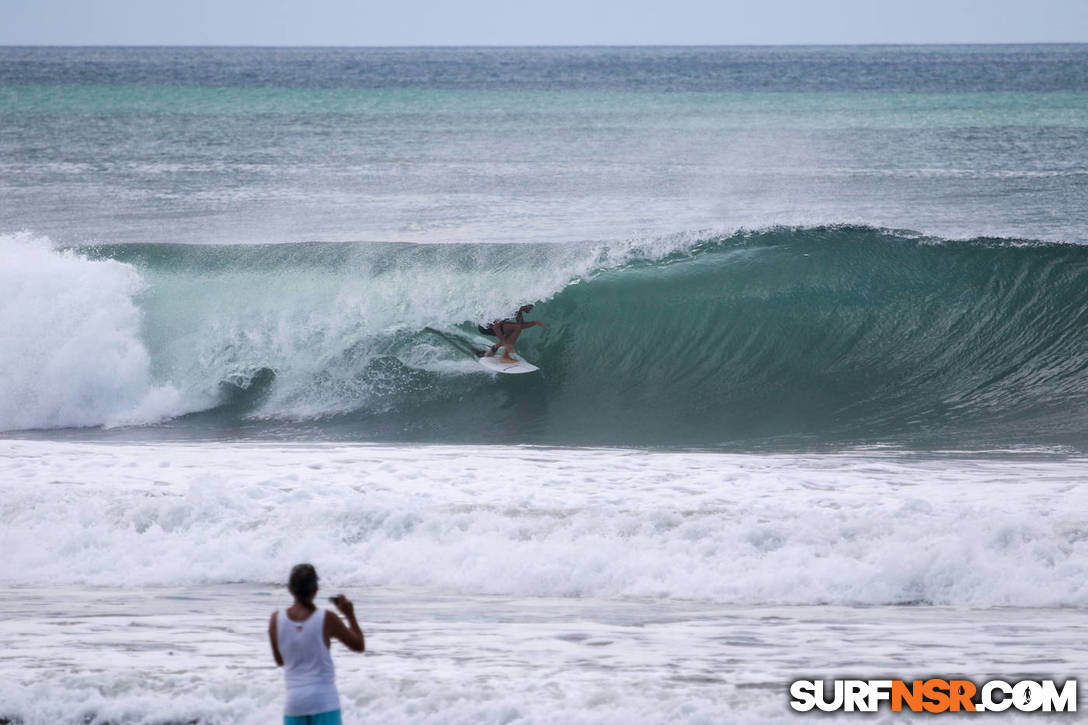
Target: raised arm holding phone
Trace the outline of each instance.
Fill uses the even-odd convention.
[[[285,668],[286,697],[284,725],[341,725],[340,706],[330,648],[332,639],[336,639],[355,652],[365,652],[365,637],[355,617],[353,603],[342,594],[329,598],[349,622],[347,626],[337,614],[329,610],[318,610],[314,603],[318,588],[317,572],[311,564],[299,564],[292,569],[288,587],[294,597],[294,604],[273,613],[269,625],[269,636],[275,663]]]

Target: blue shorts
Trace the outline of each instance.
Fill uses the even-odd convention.
[[[341,718],[341,711],[339,709],[313,715],[297,716],[284,716],[284,725],[342,725]]]

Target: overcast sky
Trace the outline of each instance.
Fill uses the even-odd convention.
[[[177,0],[0,0],[0,44],[249,45],[522,45],[966,43],[1088,42],[1088,0],[520,0]]]

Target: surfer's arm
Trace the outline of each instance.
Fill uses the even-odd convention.
[[[278,649],[277,638],[277,613],[273,611],[269,625],[269,635],[273,656],[277,666],[283,666],[284,662],[281,654]]]
[[[519,308],[516,314],[516,321],[524,326],[525,325],[530,325],[531,327],[532,323],[525,323],[523,318],[524,314],[533,310],[534,306],[530,304],[526,304]]]
[[[327,639],[335,638],[339,640],[350,649],[357,652],[365,652],[365,637],[354,615],[353,604],[341,594],[337,598],[337,606],[348,620],[348,626],[334,612],[328,611],[325,618],[326,634]]]

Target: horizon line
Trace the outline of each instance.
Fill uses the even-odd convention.
[[[866,42],[849,43],[833,42],[793,43],[727,43],[717,44],[695,43],[657,43],[639,44],[609,43],[579,44],[552,43],[533,44],[414,44],[360,45],[318,44],[291,44],[283,45],[256,43],[222,44],[216,43],[140,44],[118,43],[0,43],[0,48],[109,48],[176,49],[182,48],[205,49],[248,48],[255,49],[525,49],[600,48],[800,48],[823,47],[827,48],[868,47],[971,47],[1028,46],[1077,46],[1088,45],[1088,41],[1075,41],[954,42]]]

